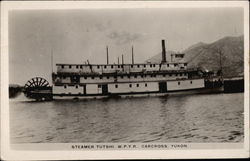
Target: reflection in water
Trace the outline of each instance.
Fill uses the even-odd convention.
[[[118,99],[82,100],[42,102],[30,102],[19,100],[10,100],[10,115],[11,143],[17,143],[56,142],[60,143],[75,142],[170,142],[238,142],[243,141],[243,93],[237,94],[194,95],[181,96],[153,97]]]

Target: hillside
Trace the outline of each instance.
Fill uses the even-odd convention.
[[[160,63],[162,59],[162,53],[160,53],[156,55],[145,61],[147,62],[156,63]],[[171,56],[170,55],[176,52],[168,50],[167,52],[166,50],[166,59],[169,60],[171,59]]]
[[[228,77],[229,76],[234,76],[243,75],[244,67],[244,55],[243,48],[244,50],[243,36],[238,36],[240,37],[225,37],[221,39],[210,44],[207,44],[200,42],[191,46],[182,52],[186,54],[184,59],[188,62],[188,67],[201,67],[210,70],[218,70],[220,67],[220,54],[218,53],[221,53],[222,59],[222,64],[224,76]],[[154,60],[151,62],[161,62],[161,53],[160,53],[146,61],[149,61]],[[166,54],[169,56],[169,53]],[[168,56],[168,60],[170,60]]]

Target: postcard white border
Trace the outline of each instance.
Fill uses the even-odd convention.
[[[198,158],[242,158],[249,157],[249,20],[249,3],[246,1],[165,1],[159,1],[155,2],[151,1],[103,1],[92,2],[88,1],[46,1],[48,2],[30,1],[25,2],[23,1],[5,1],[1,3],[1,130],[1,159],[8,160],[59,160],[82,159],[150,159],[154,158],[155,159]],[[110,8],[206,8],[209,7],[240,7],[244,8],[244,56],[244,67],[245,71],[244,75],[245,79],[244,110],[244,141],[243,148],[217,148],[207,149],[205,143],[203,145],[191,143],[192,145],[200,147],[200,149],[170,150],[96,150],[91,151],[79,150],[61,150],[55,148],[62,145],[58,144],[45,144],[45,146],[52,146],[56,149],[50,150],[36,150],[32,149],[32,145],[26,145],[26,148],[31,146],[31,150],[16,150],[10,147],[9,136],[9,109],[8,86],[9,78],[8,67],[9,63],[8,56],[8,11],[13,10],[21,10],[54,9],[80,9],[87,8],[91,9]],[[216,147],[220,147],[220,143],[211,145]],[[63,146],[73,145],[71,144],[63,144]],[[230,143],[229,142],[228,146],[235,145]]]

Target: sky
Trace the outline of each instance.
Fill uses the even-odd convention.
[[[56,63],[84,63],[88,60],[92,64],[106,63],[106,46],[109,46],[109,63],[117,63],[117,58],[124,54],[125,63],[131,63],[131,47],[134,46],[135,63],[142,63],[149,58],[161,52],[161,40],[165,38],[166,46],[166,50],[181,51],[198,42],[210,43],[226,36],[236,36],[243,35],[243,10],[240,8],[190,8],[154,9],[146,8],[144,9],[93,9],[71,10],[28,10],[10,11],[9,16],[9,67],[10,83],[15,84],[24,85],[27,81],[33,77],[39,76],[45,78],[51,83],[52,63],[54,72],[56,71],[55,66]]]

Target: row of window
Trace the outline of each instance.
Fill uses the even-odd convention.
[[[136,87],[139,87],[140,85],[141,84],[136,84]],[[101,88],[102,86],[103,85],[98,85],[98,88]],[[129,87],[132,88],[132,84],[129,84]],[[117,85],[116,83],[115,88],[118,88],[118,84]],[[147,87],[147,83],[145,83],[144,86]]]
[[[128,78],[132,78],[132,77],[136,78],[139,77],[143,78],[147,76],[145,75],[136,75],[132,76],[128,75],[129,76],[120,76],[118,77],[122,79],[126,77]],[[182,73],[178,74],[164,74],[161,76],[166,77],[166,75],[171,76],[187,76],[187,73]],[[103,79],[105,77],[108,79],[111,77],[109,76],[91,76],[91,79],[94,79],[98,77],[101,79]],[[157,77],[157,75],[155,74],[153,74],[148,76],[152,77]],[[59,77],[65,79],[66,79],[66,76],[61,76],[63,77]],[[84,75],[84,79],[86,79],[89,77],[85,76]],[[117,79],[117,76],[112,77],[115,79]]]
[[[75,85],[75,88],[78,89],[78,85]],[[64,85],[65,90],[67,87],[67,85]]]
[[[178,82],[178,86],[179,85],[182,83]],[[192,81],[190,81],[190,84],[192,84]]]
[[[139,87],[140,85],[141,84],[136,84],[136,87]],[[102,86],[103,85],[98,85],[98,88],[101,88]],[[129,87],[132,88],[132,84],[129,84]],[[115,88],[118,88],[118,84],[117,85],[116,83]],[[145,83],[144,86],[147,87],[147,83]],[[78,89],[78,85],[76,85],[75,88]],[[182,84],[180,83],[182,82],[178,82],[178,85]],[[65,86],[64,84],[64,88],[67,88],[66,84]],[[190,84],[192,84],[192,81],[190,81]]]
[[[143,66],[145,69],[146,65],[146,64],[142,65],[130,65],[131,68],[138,66],[136,67],[140,68],[140,66]],[[80,68],[81,69],[84,67],[81,65],[76,65],[76,68],[79,69]],[[155,67],[156,67],[156,64],[149,64],[150,68]],[[123,65],[117,65],[118,68],[122,68],[125,66]],[[100,69],[101,66],[97,65],[97,69]],[[92,69],[92,65],[89,65],[89,68]],[[106,69],[107,67],[107,65],[102,66]],[[114,65],[110,65],[111,68],[114,68]],[[61,65],[62,70],[64,67],[64,65]],[[72,65],[69,65],[70,70],[72,67]],[[175,68],[178,64],[174,64]],[[184,63],[184,67],[185,66],[188,64]],[[161,67],[161,64],[159,64],[159,67]],[[169,64],[167,64],[167,67],[169,67]]]
[[[139,87],[140,85],[141,84],[136,84],[136,87]],[[116,83],[115,88],[118,88],[118,85]],[[129,84],[129,87],[132,88],[132,84]],[[147,83],[145,83],[144,86],[147,87]]]

